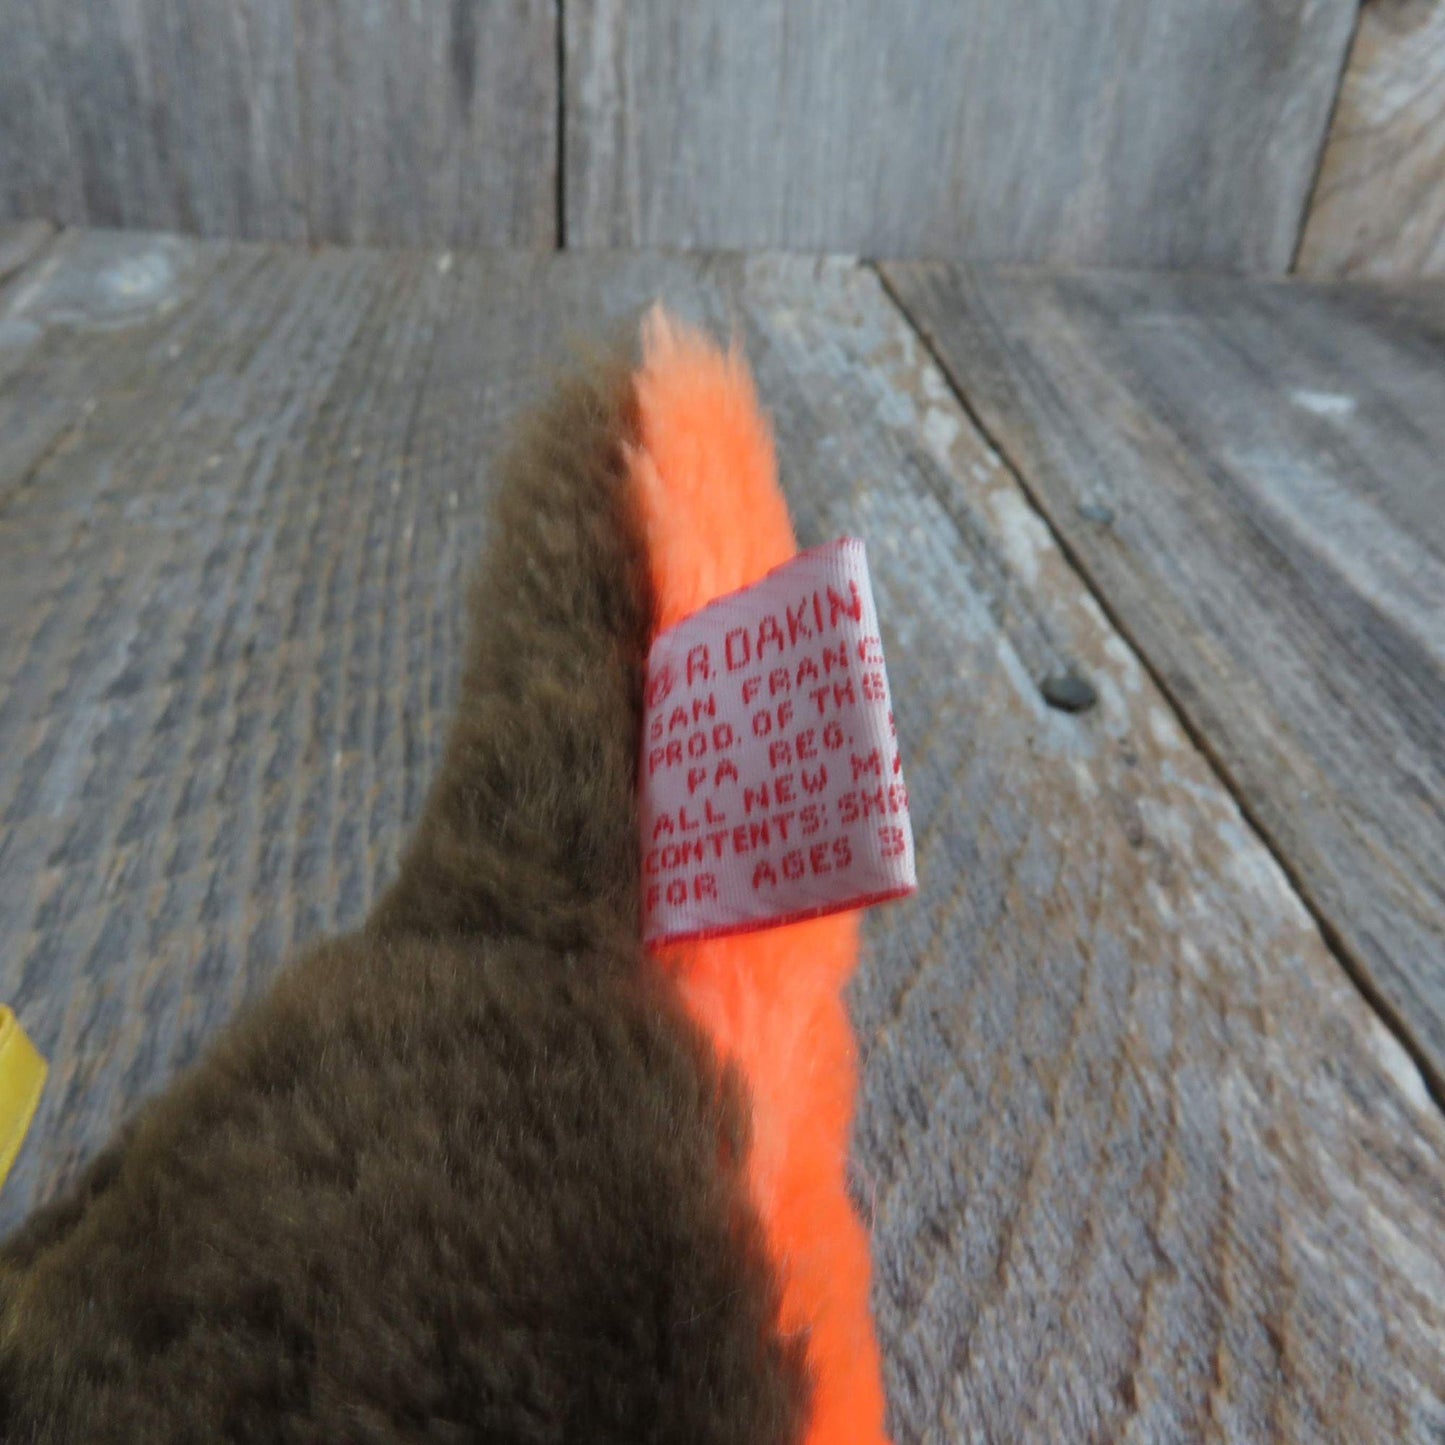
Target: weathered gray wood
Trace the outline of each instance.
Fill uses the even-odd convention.
[[[274,969],[296,938],[355,921],[386,876],[433,763],[455,685],[461,576],[477,549],[491,457],[578,331],[600,330],[658,294],[743,336],[776,419],[786,479],[805,541],[852,529],[868,538],[916,807],[923,895],[877,915],[853,1002],[866,1053],[858,1139],[861,1196],[873,1210],[878,1309],[899,1445],[967,1440],[1429,1439],[1445,1420],[1445,1127],[1407,1059],[1365,1006],[1262,845],[967,417],[870,270],[840,262],[572,255],[317,256],[243,247],[196,253],[205,284],[179,302],[147,345],[150,369],[99,388],[83,432],[42,459],[21,491],[0,491],[0,614],[21,619],[0,641],[0,987],[55,1063],[51,1089],[0,1208],[5,1223],[67,1175],[136,1098],[160,1084]],[[1071,717],[1042,704],[1037,675],[1062,664],[1095,680],[1099,707]],[[76,321],[46,329],[46,347],[119,356],[127,334]]]
[[[224,253],[219,247],[200,250],[172,237],[135,233],[66,232],[0,293],[0,384],[5,387],[5,408],[0,414],[0,507],[8,492],[27,486],[34,467],[53,449],[66,447],[82,435],[101,391],[137,388],[143,392],[152,383],[157,365],[170,361],[169,348],[182,346],[188,337],[172,337],[171,313],[205,281]],[[76,347],[70,335],[81,327],[91,342]],[[217,292],[223,306],[230,292]]]
[[[80,164],[71,139],[66,89],[58,70],[59,55],[50,42],[42,0],[7,0],[4,16],[4,39],[0,46],[0,220],[81,220],[85,215]]]
[[[1003,277],[904,265],[887,272],[907,307],[937,344],[970,403],[1022,473],[1097,589],[1168,685],[1353,961],[1440,1080],[1445,1080],[1445,483],[1445,286],[1384,291],[1162,278]],[[1109,527],[1085,519],[1079,506],[1103,502],[1116,514]]]
[[[305,234],[291,6],[267,0],[180,0],[162,5],[113,0],[12,0],[0,60],[0,216],[43,217],[64,223],[178,229],[206,234],[299,237]]]
[[[8,225],[0,225],[0,285],[4,284],[38,256],[50,242],[54,234],[54,228],[45,221],[31,221]]]
[[[309,232],[313,239],[469,245],[553,246],[556,238],[557,108],[556,0],[350,0],[301,5],[297,63],[301,87]]]
[[[1294,894],[1117,632],[1107,623],[1007,471],[954,404],[942,377],[863,271],[751,265],[740,302],[763,393],[776,409],[791,495],[807,539],[850,530],[869,538],[918,830],[923,893],[917,905],[873,916],[874,954],[853,999],[868,1058],[859,1140],[879,1266],[879,1304],[900,1441],[1268,1439],[1425,1439],[1445,1421],[1445,1205],[1440,1199],[1442,1125],[1405,1058],[1333,963]],[[1021,637],[1041,635],[1097,684],[1100,707],[1075,718],[1043,707]],[[1421,1213],[1404,1202],[1416,1166]]]
[[[302,0],[177,0],[139,5],[132,0],[12,0],[0,49],[0,217],[46,217],[66,223],[173,229],[214,236],[551,245],[555,240],[557,89],[554,0]]]
[[[1361,8],[1359,25],[1329,136],[1318,184],[1307,218],[1298,264],[1300,272],[1318,276],[1403,276],[1445,273],[1445,7],[1433,0],[1373,0]]]
[[[660,0],[579,0],[564,7],[567,47],[566,209],[569,244],[816,248],[875,254],[1283,271],[1290,264],[1356,7],[1348,0],[1241,5],[1212,0],[979,0],[965,5],[925,0],[710,0],[678,7]]]

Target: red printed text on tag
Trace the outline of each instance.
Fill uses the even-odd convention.
[[[915,891],[916,877],[909,809],[864,545],[845,539],[800,555],[753,586],[719,600],[655,639],[649,659],[641,777],[643,937],[656,944],[751,929],[864,906]]]

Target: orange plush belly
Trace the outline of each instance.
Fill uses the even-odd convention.
[[[881,1368],[868,1304],[870,1265],[867,1235],[846,1193],[846,1169],[857,1073],[855,1044],[841,996],[858,954],[857,915],[842,914],[798,924],[664,948],[659,954],[691,1015],[709,1035],[720,1056],[738,1067],[750,1085],[754,1118],[748,1181],[782,1287],[781,1328],[806,1335],[815,1391],[807,1445],[877,1445],[886,1441]],[[629,460],[646,531],[659,632],[721,596],[757,581],[796,552],[791,524],[777,480],[772,438],[741,355],[723,352],[655,310],[644,326],[644,363],[636,379],[640,439]]]

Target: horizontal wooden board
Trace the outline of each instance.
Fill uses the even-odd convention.
[[[480,544],[492,457],[577,335],[602,332],[656,296],[743,338],[775,417],[786,484],[806,543],[849,530],[867,537],[915,808],[923,894],[870,917],[870,946],[852,1000],[866,1058],[857,1139],[858,1191],[873,1220],[877,1308],[899,1445],[975,1439],[1429,1439],[1445,1422],[1445,1127],[1414,1070],[1340,969],[1296,895],[1123,639],[1107,621],[870,270],[839,261],[599,255],[396,255],[190,246],[193,288],[119,321],[51,308],[48,287],[84,296],[106,240],[90,238],[26,302],[58,376],[80,376],[63,442],[30,463],[23,488],[0,479],[0,610],[20,623],[0,635],[0,985],[55,1068],[33,1135],[0,1202],[4,1223],[56,1188],[138,1098],[157,1087],[273,975],[296,940],[356,922],[387,876],[436,758],[456,680],[461,577]],[[1073,715],[1044,704],[1040,678],[1071,668],[1093,681],[1099,704]],[[9,421],[14,376],[0,383],[0,431]]]
[[[1022,474],[1089,577],[1223,766],[1353,963],[1439,1080],[1445,1079],[1445,558],[1445,285],[1396,290],[1229,283],[1201,278],[991,276],[902,266],[888,271],[906,306],[938,347],[965,396]],[[1103,503],[1115,516],[1104,526],[1080,510]]]
[[[45,249],[54,235],[54,228],[45,221],[29,221],[0,226],[0,284],[7,282]]]
[[[707,0],[678,7],[661,0],[578,0],[563,7],[566,33],[566,225],[569,244],[824,249],[880,255],[1283,271],[1291,260],[1354,16],[1353,0],[1279,0],[1267,6],[1209,0],[976,0],[964,5],[922,0]]]
[[[1398,277],[1445,274],[1445,7],[1433,0],[1372,0],[1361,7],[1359,24],[1325,149],[1319,180],[1309,208],[1297,268],[1306,275]]]
[[[0,507],[8,493],[25,488],[42,459],[81,436],[102,390],[132,395],[150,384],[158,338],[171,330],[174,311],[193,295],[223,257],[223,248],[197,248],[171,237],[134,233],[66,232],[9,283],[0,306],[0,384],[5,385],[5,412],[0,421]],[[77,322],[87,325],[96,334],[116,332],[116,345],[75,346],[70,338]]]

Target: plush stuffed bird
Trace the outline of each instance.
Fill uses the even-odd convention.
[[[640,931],[639,764],[647,655],[656,637],[719,597],[756,582],[795,551],[768,427],[742,360],[656,312],[644,323],[641,367],[618,362],[570,380],[527,429],[507,461],[472,606],[470,649],[448,751],[396,880],[358,931],[312,948],[94,1163],[75,1187],[0,1246],[0,1433],[9,1441],[483,1441],[506,1445],[845,1445],[886,1441],[880,1364],[868,1308],[869,1241],[845,1188],[856,1062],[842,991],[858,956],[855,914],[648,949]]]

